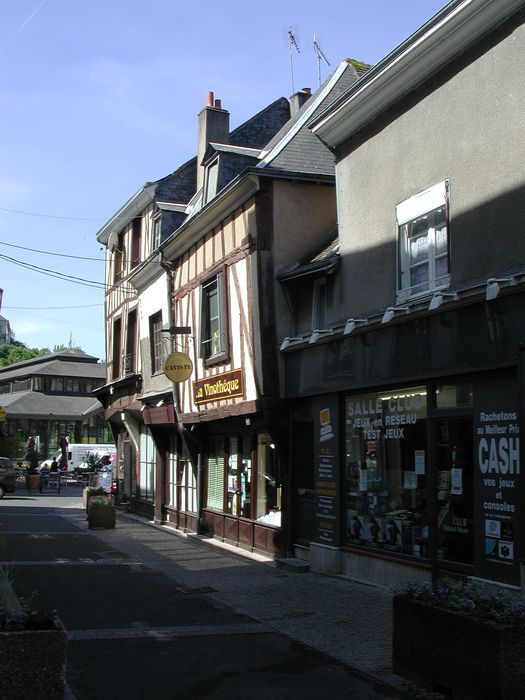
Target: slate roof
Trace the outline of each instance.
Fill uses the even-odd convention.
[[[71,419],[78,420],[84,414],[92,411],[95,402],[92,396],[78,396],[48,395],[33,391],[25,391],[0,395],[0,401],[3,408],[5,408],[9,419],[20,417],[58,420],[63,419]],[[102,414],[104,408],[99,403],[99,409]]]
[[[48,375],[68,377],[105,378],[105,365],[98,362],[96,357],[72,351],[65,351],[57,353],[52,353],[13,364],[0,369],[0,382],[38,375]]]
[[[334,175],[335,169],[335,159],[331,151],[308,129],[308,123],[331,104],[352,85],[356,82],[369,66],[351,59],[345,59],[324,83],[277,134],[266,144],[258,167],[270,167],[276,170]]]
[[[290,120],[290,106],[287,98],[281,97],[270,104],[231,132],[229,139],[230,144],[233,145],[262,149],[273,137],[280,128]]]
[[[337,226],[330,233],[330,238],[316,254],[301,262],[296,262],[288,265],[278,272],[278,279],[283,282],[300,278],[309,277],[313,277],[317,275],[324,275],[332,273],[338,267],[340,260],[340,250]]]

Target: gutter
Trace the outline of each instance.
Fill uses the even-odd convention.
[[[311,129],[328,147],[334,148],[350,138],[363,127],[474,44],[525,5],[525,0],[454,0],[369,71],[309,125]]]

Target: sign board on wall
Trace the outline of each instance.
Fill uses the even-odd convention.
[[[214,402],[227,400],[244,396],[244,386],[243,373],[242,369],[238,369],[207,377],[204,379],[193,382],[194,394],[194,400],[197,405]]]
[[[338,414],[337,397],[318,397],[313,401],[312,410],[314,414],[314,443],[316,452],[314,464],[315,474],[315,527],[314,538],[316,542],[330,546],[335,546],[339,545],[338,488],[339,473],[338,462]]]
[[[487,578],[514,584],[519,583],[520,484],[520,430],[515,386],[510,382],[495,382],[477,387],[474,418],[474,464],[476,473],[477,549],[478,574]]]

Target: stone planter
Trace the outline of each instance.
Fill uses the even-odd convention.
[[[67,633],[60,620],[56,619],[49,629],[17,631],[0,631],[0,656],[2,669],[0,673],[0,697],[6,700],[18,698],[31,698],[31,700],[55,700],[64,698],[65,688],[65,673]]]
[[[393,671],[399,675],[418,681],[427,681],[448,690],[474,700],[519,700],[524,698],[525,678],[525,625],[503,625],[490,621],[481,620],[439,608],[395,594],[393,601]]]
[[[115,527],[116,521],[116,509],[114,505],[109,502],[105,503],[90,503],[88,507],[88,525],[90,529],[111,529]]]

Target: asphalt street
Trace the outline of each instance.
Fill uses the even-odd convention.
[[[237,699],[352,698],[359,699],[440,697],[416,687],[392,673],[390,663],[391,595],[387,590],[362,585],[342,578],[284,571],[267,558],[244,554],[215,542],[157,527],[138,517],[119,513],[115,530],[88,530],[80,489],[68,487],[59,494],[28,494],[24,488],[0,501],[0,562],[9,569],[15,594],[33,608],[56,608],[69,634],[66,676],[68,700],[138,698],[171,699],[184,698]]]

